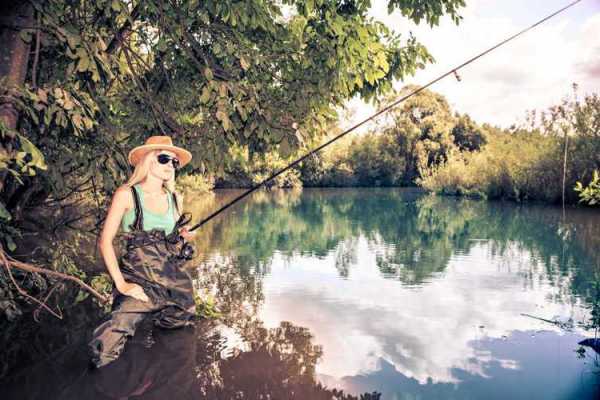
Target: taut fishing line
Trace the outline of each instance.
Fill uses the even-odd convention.
[[[500,42],[445,73],[388,105],[369,117],[356,124],[297,159],[285,167],[236,197],[228,203],[206,217],[189,229],[190,232],[200,227],[230,207],[262,186],[269,181],[275,178],[317,152],[382,114],[390,110],[409,98],[415,95],[449,75],[454,74],[460,82],[457,71],[503,45],[525,33],[582,1],[583,0],[576,0],[517,33]]]

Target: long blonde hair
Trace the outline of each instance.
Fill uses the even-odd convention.
[[[154,150],[146,153],[141,160],[137,163],[131,176],[124,185],[130,187],[144,180],[147,176],[150,170],[152,162],[156,159],[156,157],[160,152],[160,150]],[[163,182],[163,186],[171,193],[175,192],[175,179],[173,174],[173,178]]]

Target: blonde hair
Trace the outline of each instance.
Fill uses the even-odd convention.
[[[144,180],[147,176],[150,170],[152,162],[155,162],[157,156],[161,150],[154,150],[146,153],[143,157],[135,166],[134,170],[132,174],[124,185],[130,187]],[[174,176],[170,179],[163,182],[163,186],[171,193],[175,192],[175,180]]]

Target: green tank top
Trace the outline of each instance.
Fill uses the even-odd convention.
[[[166,213],[160,214],[150,211],[144,207],[144,197],[143,192],[137,184],[134,187],[139,197],[143,218],[143,231],[149,231],[156,228],[159,229],[164,230],[166,234],[171,233],[176,223],[174,211],[174,207],[171,193],[168,191],[168,209]],[[122,230],[125,232],[130,232],[130,225],[135,221],[135,207],[126,212],[123,217],[121,223]]]

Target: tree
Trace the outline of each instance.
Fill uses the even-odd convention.
[[[454,142],[458,147],[460,151],[477,151],[484,145],[487,143],[487,138],[482,128],[478,127],[476,123],[466,114],[462,115],[457,115],[458,120],[452,130],[452,135],[454,138]]]
[[[392,124],[386,129],[384,134],[395,137],[398,148],[398,154],[405,158],[405,170],[403,176],[405,183],[412,184],[420,175],[422,169],[444,161],[451,150],[456,147],[452,133],[455,121],[446,99],[441,95],[428,90],[423,90],[392,111]],[[409,85],[402,89],[401,93],[407,93],[415,90],[417,86]],[[398,95],[389,97],[390,101]]]
[[[4,7],[0,36],[7,45],[0,48],[0,83],[0,240],[4,249],[15,250],[14,239],[29,207],[70,204],[78,206],[86,202],[96,207],[97,228],[110,194],[130,173],[126,151],[152,134],[168,134],[195,155],[188,172],[221,172],[234,145],[253,153],[276,151],[284,158],[324,132],[337,107],[352,96],[373,99],[389,90],[394,79],[402,79],[433,60],[429,52],[413,37],[401,37],[368,16],[369,0],[286,0],[282,1],[192,0],[57,0],[20,2],[12,0]],[[415,22],[423,20],[434,26],[445,13],[458,22],[458,9],[464,5],[463,0],[390,1],[390,11],[399,10]]]
[[[3,75],[19,76],[11,85],[2,87],[4,96],[11,90],[10,117],[2,117],[2,137],[25,137],[28,146],[3,145],[1,202],[12,212],[23,209],[27,203],[50,196],[54,198],[68,197],[74,189],[90,191],[94,188],[109,194],[128,172],[124,149],[140,143],[145,136],[155,133],[168,133],[194,153],[191,170],[221,171],[230,145],[237,144],[255,152],[277,150],[285,157],[309,140],[322,134],[336,107],[355,95],[370,100],[390,90],[392,79],[403,79],[433,59],[415,37],[402,38],[368,16],[370,2],[321,0],[272,2],[254,1],[137,1],[133,0],[53,1],[31,1],[22,7],[28,16],[24,21],[14,13],[9,16],[1,34],[19,37],[11,42],[21,50],[4,49],[3,53],[21,73],[1,71]],[[459,21],[458,11],[465,3],[461,0],[431,0],[427,2],[389,2],[389,11],[399,10],[418,24],[422,19],[434,26],[444,13]],[[49,167],[35,182],[21,182],[20,177],[24,163],[31,174],[43,171],[44,159]],[[38,199],[25,195],[14,187],[23,186],[45,187]],[[24,55],[31,48],[36,49],[30,63]],[[7,183],[8,171],[13,171],[13,179]],[[30,154],[33,160],[23,161],[24,154]]]

